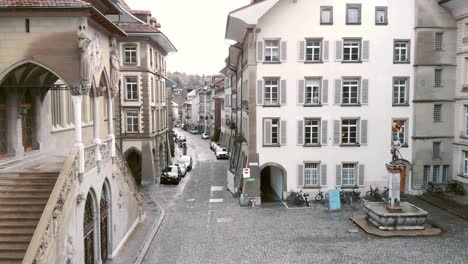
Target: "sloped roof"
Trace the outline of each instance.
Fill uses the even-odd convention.
[[[48,7],[55,8],[59,7],[63,8],[68,7],[89,7],[93,5],[83,0],[2,0],[0,3],[0,7],[18,8],[33,7]]]
[[[119,27],[127,33],[134,33],[138,32],[149,33],[156,33],[161,32],[149,24],[145,24],[127,23],[121,23],[123,24],[118,24]]]
[[[131,10],[131,13],[135,15],[141,14],[146,15],[152,16],[151,15],[151,11],[149,10]]]

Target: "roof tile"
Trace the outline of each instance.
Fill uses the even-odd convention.
[[[49,7],[53,8],[62,7],[88,7],[92,5],[84,0],[2,0],[0,3],[0,7],[7,8],[16,8],[39,7]]]

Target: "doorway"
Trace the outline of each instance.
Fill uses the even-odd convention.
[[[100,226],[101,234],[100,238],[101,246],[101,256],[102,264],[106,264],[108,257],[108,239],[109,231],[108,233],[109,209],[109,202],[108,198],[106,185],[104,185],[103,188],[101,196],[100,205]]]
[[[407,171],[407,167],[405,166],[404,165],[400,173],[400,193],[405,193],[406,187],[406,181]]]
[[[21,112],[22,136],[23,146],[25,152],[31,151],[36,148],[34,146],[36,133],[35,128],[36,127],[34,98],[28,89],[25,94],[21,103]]]
[[[132,148],[126,151],[126,160],[128,164],[133,176],[135,180],[138,185],[141,185],[142,177],[141,173],[142,167],[142,161],[141,152],[140,152],[134,148]]]
[[[4,158],[9,156],[8,153],[8,114],[7,95],[5,91],[1,88],[0,89],[0,158]]]
[[[260,187],[262,203],[275,202],[279,202],[283,200],[283,193],[285,190],[286,181],[285,183],[285,174],[283,170],[278,166],[270,165],[263,168],[260,173],[261,177]]]
[[[85,206],[84,215],[84,253],[84,264],[95,264],[95,251],[94,247],[95,243],[95,227],[94,218],[95,212],[93,204],[93,200],[92,195],[88,193]]]

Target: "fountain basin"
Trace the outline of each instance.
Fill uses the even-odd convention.
[[[364,204],[364,208],[366,212],[368,221],[381,230],[423,230],[426,221],[428,216],[428,212],[407,202],[402,202],[400,205],[402,209],[402,212],[395,213],[388,212],[387,207],[387,203],[383,202],[368,202]]]

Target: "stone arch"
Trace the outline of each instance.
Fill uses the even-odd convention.
[[[90,188],[86,198],[83,216],[83,238],[84,246],[83,250],[84,258],[84,263],[89,264],[96,263],[99,258],[100,260],[99,235],[99,226],[97,221],[99,213],[99,208],[97,202],[97,197],[95,192],[93,188]]]
[[[133,176],[137,184],[141,184],[142,178],[142,152],[138,149],[136,147],[132,147],[125,151],[124,156],[129,166]]]
[[[101,260],[103,264],[105,264],[107,260],[111,257],[112,253],[112,195],[112,191],[110,183],[108,179],[109,178],[105,178],[103,185],[101,189],[100,210],[100,215],[99,219],[100,227],[100,244]]]
[[[8,74],[20,67],[27,64],[33,64],[42,68],[46,70],[56,76],[58,80],[59,79],[63,81],[67,86],[68,87],[70,87],[62,76],[56,71],[50,67],[43,63],[33,60],[28,59],[24,59],[17,62],[13,64],[8,67],[2,72],[0,74],[0,84],[3,83]]]
[[[284,199],[284,194],[287,190],[287,172],[283,166],[277,163],[264,163],[260,168],[260,188],[262,203],[265,202],[280,201]]]

